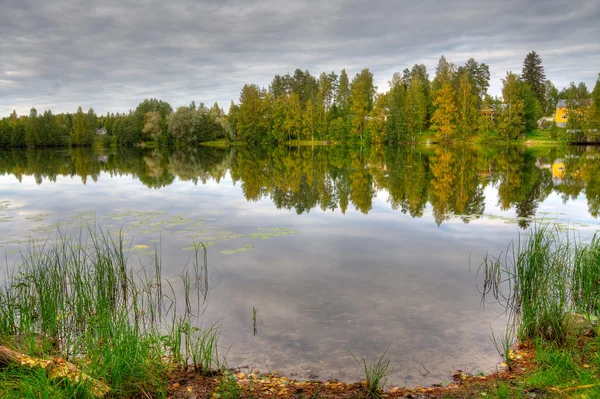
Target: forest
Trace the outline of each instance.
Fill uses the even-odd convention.
[[[156,99],[146,99],[128,113],[97,115],[91,107],[86,113],[80,106],[75,113],[54,114],[48,109],[41,115],[32,107],[28,116],[15,113],[0,119],[0,147],[40,147],[89,146],[100,137],[104,146],[129,147],[152,142],[160,146],[179,145],[195,145],[219,140],[252,144],[281,143],[295,141],[319,141],[375,143],[412,143],[420,141],[425,134],[437,142],[487,142],[493,139],[508,142],[522,139],[526,133],[538,129],[540,118],[553,116],[558,100],[565,100],[569,118],[565,127],[560,129],[554,121],[546,125],[548,138],[570,142],[592,142],[600,140],[600,75],[591,92],[583,81],[560,90],[545,75],[542,59],[535,51],[525,57],[521,74],[508,71],[502,81],[502,97],[493,97],[488,94],[490,79],[489,66],[472,58],[463,65],[457,65],[441,56],[432,80],[425,65],[418,64],[393,74],[386,92],[377,91],[372,72],[365,68],[351,79],[344,68],[339,74],[322,72],[318,77],[298,68],[292,75],[276,75],[267,89],[251,83],[243,86],[238,103],[232,101],[227,114],[216,102],[210,109],[201,103],[173,109],[169,103]]]

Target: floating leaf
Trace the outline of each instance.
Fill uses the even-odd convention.
[[[148,249],[149,247],[148,245],[138,244],[137,246],[136,244],[134,248],[137,249],[141,250]]]
[[[290,229],[284,228],[271,228],[269,232],[253,233],[252,232],[249,236],[250,238],[269,239],[273,237],[277,237],[290,235],[293,234],[298,234],[298,232]]]
[[[246,245],[243,247],[231,250],[224,250],[220,251],[222,254],[227,255],[244,252],[247,252],[253,249],[255,247],[252,245]]]
[[[31,220],[36,222],[40,222],[44,220],[49,216],[52,215],[47,213],[45,214],[39,214],[27,217],[26,218],[27,220]]]
[[[212,237],[214,239],[234,239],[244,237],[244,234],[230,234],[228,235],[220,235]]]

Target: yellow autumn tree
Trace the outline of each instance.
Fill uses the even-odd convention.
[[[457,108],[455,98],[455,92],[450,81],[445,81],[442,85],[441,89],[437,92],[433,104],[435,108],[433,116],[432,115],[433,129],[437,132],[436,137],[442,141],[448,141],[454,135],[456,127],[456,116]]]

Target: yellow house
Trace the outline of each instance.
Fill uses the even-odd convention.
[[[567,113],[567,109],[566,100],[559,100],[559,101],[556,106],[555,121],[557,126],[560,127],[565,127],[568,120]]]
[[[556,106],[556,111],[554,117],[557,126],[562,128],[566,127],[568,120],[568,113],[567,104],[566,100],[559,100]],[[586,99],[577,101],[583,106],[579,111],[575,111],[583,115],[585,109],[591,105],[592,101],[591,99]]]

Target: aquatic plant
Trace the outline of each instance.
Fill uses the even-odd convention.
[[[111,396],[117,398],[162,395],[166,394],[167,353],[171,362],[189,363],[200,371],[224,368],[224,359],[219,355],[218,344],[219,330],[217,324],[202,329],[201,316],[207,299],[208,281],[208,268],[206,247],[199,245],[191,262],[183,268],[177,280],[163,279],[162,274],[162,263],[157,250],[149,264],[134,268],[126,255],[125,231],[114,236],[100,226],[88,226],[72,231],[60,230],[56,232],[56,240],[49,240],[41,244],[31,241],[15,267],[5,269],[6,278],[0,285],[0,340],[3,345],[16,347],[18,337],[25,337],[35,344],[34,337],[46,337],[57,344],[47,349],[34,344],[19,349],[26,353],[44,357],[58,357],[74,363],[93,378],[104,381],[111,387]],[[27,396],[27,387],[48,384],[47,377],[15,370],[11,375],[14,386],[10,390],[12,396]],[[64,390],[86,390],[84,383]]]
[[[516,242],[511,242],[506,250],[496,257],[487,255],[480,270],[483,274],[482,300],[491,298],[502,303],[509,313],[513,324],[518,327],[518,336],[520,340],[538,338],[560,344],[564,344],[572,333],[572,313],[581,312],[588,318],[598,317],[599,310],[600,278],[600,241],[595,237],[588,244],[577,235],[570,233],[558,225],[542,224],[535,224],[527,236],[520,236]]]
[[[361,369],[365,378],[367,394],[371,398],[377,399],[381,398],[381,392],[384,388],[387,382],[387,378],[390,373],[389,367],[390,361],[383,361],[388,351],[386,350],[376,361],[369,363],[363,358],[359,361],[354,354],[350,350],[349,352]]]
[[[224,250],[220,251],[222,254],[227,255],[239,253],[243,252],[247,252],[253,249],[255,247],[252,245],[246,245],[244,246],[236,249],[230,250]]]

